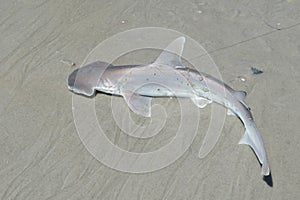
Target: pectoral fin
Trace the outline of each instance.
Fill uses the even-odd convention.
[[[123,96],[127,104],[132,111],[137,114],[146,117],[151,117],[151,102],[152,98],[151,97],[141,96],[137,94],[131,93],[125,93],[127,94],[123,94]]]

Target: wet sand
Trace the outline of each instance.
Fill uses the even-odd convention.
[[[169,1],[160,2],[128,1],[117,2],[105,1],[2,1],[0,7],[1,30],[0,49],[0,84],[1,88],[0,105],[0,134],[1,138],[0,153],[0,199],[172,199],[299,199],[300,172],[299,149],[300,134],[297,123],[300,118],[300,109],[297,102],[300,97],[300,36],[300,2],[290,0],[277,2],[269,1],[235,2],[205,1],[197,2]],[[210,106],[200,111],[204,113],[199,124],[199,133],[186,153],[173,164],[156,172],[140,174],[123,173],[107,167],[93,157],[83,145],[77,133],[72,113],[72,93],[67,90],[66,79],[70,72],[80,65],[88,54],[97,44],[115,34],[129,29],[149,26],[155,26],[173,29],[188,35],[204,46],[218,66],[224,81],[236,89],[248,91],[246,99],[252,110],[256,123],[262,134],[271,167],[273,187],[262,181],[261,170],[257,160],[250,148],[237,143],[244,132],[244,127],[236,117],[227,117],[221,136],[213,150],[203,159],[198,158],[199,148],[204,137],[201,130],[206,128]],[[138,142],[130,137],[126,137],[103,111],[109,111],[110,96],[96,95],[96,109],[98,118],[103,123],[109,138],[121,147],[137,151],[154,149],[168,142],[174,127],[172,115],[158,138],[151,141],[154,147],[144,141]],[[154,55],[141,52],[141,61],[148,60],[152,62]],[[251,67],[263,70],[262,74],[252,75]],[[176,103],[170,103],[167,110],[176,112]],[[165,100],[156,100],[167,105]],[[135,59],[127,59],[128,63]]]

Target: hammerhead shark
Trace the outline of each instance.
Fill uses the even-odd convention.
[[[108,63],[100,61],[93,62],[75,70],[70,74],[67,80],[69,90],[82,95],[91,97],[95,95],[95,91],[115,95],[122,96],[131,110],[135,113],[142,116],[147,117],[151,117],[151,101],[153,97],[167,97],[190,98],[195,105],[202,108],[211,103],[215,102],[222,105],[228,109],[228,114],[237,116],[243,123],[246,131],[238,144],[248,144],[253,150],[262,166],[262,175],[268,176],[270,173],[267,157],[262,138],[257,128],[249,107],[245,101],[246,92],[242,91],[236,91],[226,84],[210,75],[184,66],[181,59],[185,41],[185,37],[179,37],[169,44],[165,50],[159,55],[155,61],[147,65],[130,65],[114,66]]]

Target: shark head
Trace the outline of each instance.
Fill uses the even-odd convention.
[[[98,61],[89,64],[83,67],[77,69],[72,72],[68,77],[67,82],[69,90],[77,94],[81,94],[85,96],[93,96],[97,87],[101,87],[102,79],[102,75],[106,69],[111,65],[109,64],[104,62]]]

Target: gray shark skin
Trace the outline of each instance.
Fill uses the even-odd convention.
[[[148,65],[136,65],[116,66],[100,61],[94,62],[73,71],[68,78],[68,88],[75,93],[87,96],[93,96],[95,91],[122,96],[131,110],[135,113],[142,116],[147,117],[151,117],[151,101],[153,97],[173,97],[190,98],[196,106],[203,108],[208,104],[215,102],[222,105],[228,109],[228,114],[236,115],[242,122],[246,130],[238,144],[247,144],[252,148],[262,166],[262,175],[268,176],[270,173],[267,157],[262,138],[257,128],[250,110],[245,101],[246,92],[233,90],[230,86],[208,74],[191,69],[184,66],[181,61],[181,57],[185,41],[185,37],[179,37],[172,42],[158,57],[154,62]]]

